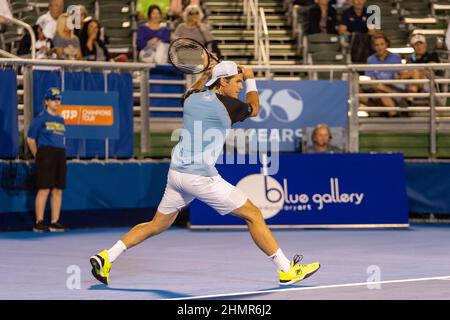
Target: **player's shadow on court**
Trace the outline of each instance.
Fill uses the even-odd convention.
[[[99,291],[109,291],[130,292],[139,292],[146,293],[155,294],[159,296],[158,298],[173,298],[190,297],[190,295],[183,293],[179,293],[171,291],[154,289],[142,289],[120,288],[113,288],[102,284],[97,284],[99,285],[92,285],[92,286],[88,288],[88,290]]]

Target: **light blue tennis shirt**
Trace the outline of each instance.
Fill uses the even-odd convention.
[[[214,176],[218,174],[215,165],[221,153],[232,123],[245,120],[252,113],[252,109],[250,105],[237,99],[216,94],[214,91],[209,90],[191,94],[184,102],[183,125],[179,143],[173,148],[170,168],[179,172],[193,174],[203,176]]]

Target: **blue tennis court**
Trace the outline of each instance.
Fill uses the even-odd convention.
[[[160,235],[149,240],[125,253],[112,265],[110,286],[102,285],[92,277],[89,259],[91,255],[112,246],[129,228],[116,228],[77,230],[59,234],[37,234],[30,232],[14,232],[0,233],[0,299],[137,299],[141,300],[170,299],[283,299],[447,299],[450,295],[450,249],[449,225],[413,224],[410,229],[344,230],[275,230],[274,233],[285,253],[290,257],[298,253],[304,255],[304,262],[320,261],[323,266],[315,275],[295,285],[287,287],[278,286],[275,269],[271,262],[256,248],[247,231],[196,231],[175,227]]]

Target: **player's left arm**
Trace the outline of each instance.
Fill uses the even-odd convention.
[[[245,81],[246,89],[246,101],[252,108],[252,113],[248,116],[253,117],[254,117],[258,115],[259,111],[259,97],[256,86],[256,82],[254,78],[254,74],[252,68],[247,66],[239,66],[242,70],[243,74],[243,80]]]

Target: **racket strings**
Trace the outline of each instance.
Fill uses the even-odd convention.
[[[175,67],[183,72],[190,73],[199,73],[204,71],[207,67],[209,63],[209,58],[208,54],[203,47],[199,44],[193,41],[188,41],[191,39],[181,39],[172,43],[169,49],[169,57],[170,61]]]

